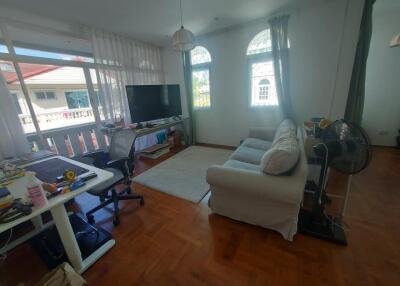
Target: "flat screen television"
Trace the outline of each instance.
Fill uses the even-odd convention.
[[[182,115],[180,92],[180,86],[177,84],[167,85],[130,85],[126,86],[127,95],[130,112],[132,123],[137,123],[178,116]]]

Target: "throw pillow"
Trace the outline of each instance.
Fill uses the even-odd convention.
[[[278,142],[265,153],[262,158],[260,164],[262,169],[264,173],[272,175],[282,175],[287,173],[293,169],[297,162],[299,157],[300,153],[299,145],[296,138],[283,138]]]

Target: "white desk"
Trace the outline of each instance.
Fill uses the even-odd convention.
[[[69,260],[76,271],[82,273],[112,247],[115,245],[115,240],[110,240],[84,260],[82,260],[82,256],[65,208],[64,203],[102,183],[112,178],[113,174],[110,172],[60,156],[43,159],[26,165],[27,166],[54,158],[58,158],[86,169],[93,172],[97,173],[97,177],[86,182],[84,186],[72,192],[65,194],[59,195],[49,200],[47,205],[39,209],[34,208],[31,214],[20,218],[6,224],[0,224],[0,234],[21,223],[31,220],[35,227],[34,231],[14,241],[8,248],[9,249],[27,240],[39,232],[45,227],[42,223],[40,215],[46,211],[50,211]],[[22,194],[26,192],[26,183],[24,188],[20,187],[25,179],[21,178],[16,181],[14,186],[10,186],[9,190],[15,198],[21,197]]]

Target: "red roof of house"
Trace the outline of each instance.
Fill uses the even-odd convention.
[[[19,65],[21,69],[23,76],[24,79],[41,74],[60,68],[59,66],[47,65],[40,64],[20,63]],[[0,61],[0,64],[5,65],[10,65],[10,69],[3,69],[2,67],[1,71],[7,83],[9,84],[13,83],[18,80],[18,77],[14,69],[14,67],[10,62]]]

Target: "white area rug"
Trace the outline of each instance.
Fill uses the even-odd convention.
[[[204,196],[209,192],[209,186],[206,180],[206,172],[208,167],[215,164],[222,165],[228,158],[233,151],[228,150],[204,147],[196,146],[191,146],[134,178],[133,181],[156,190],[196,203],[200,202]]]

